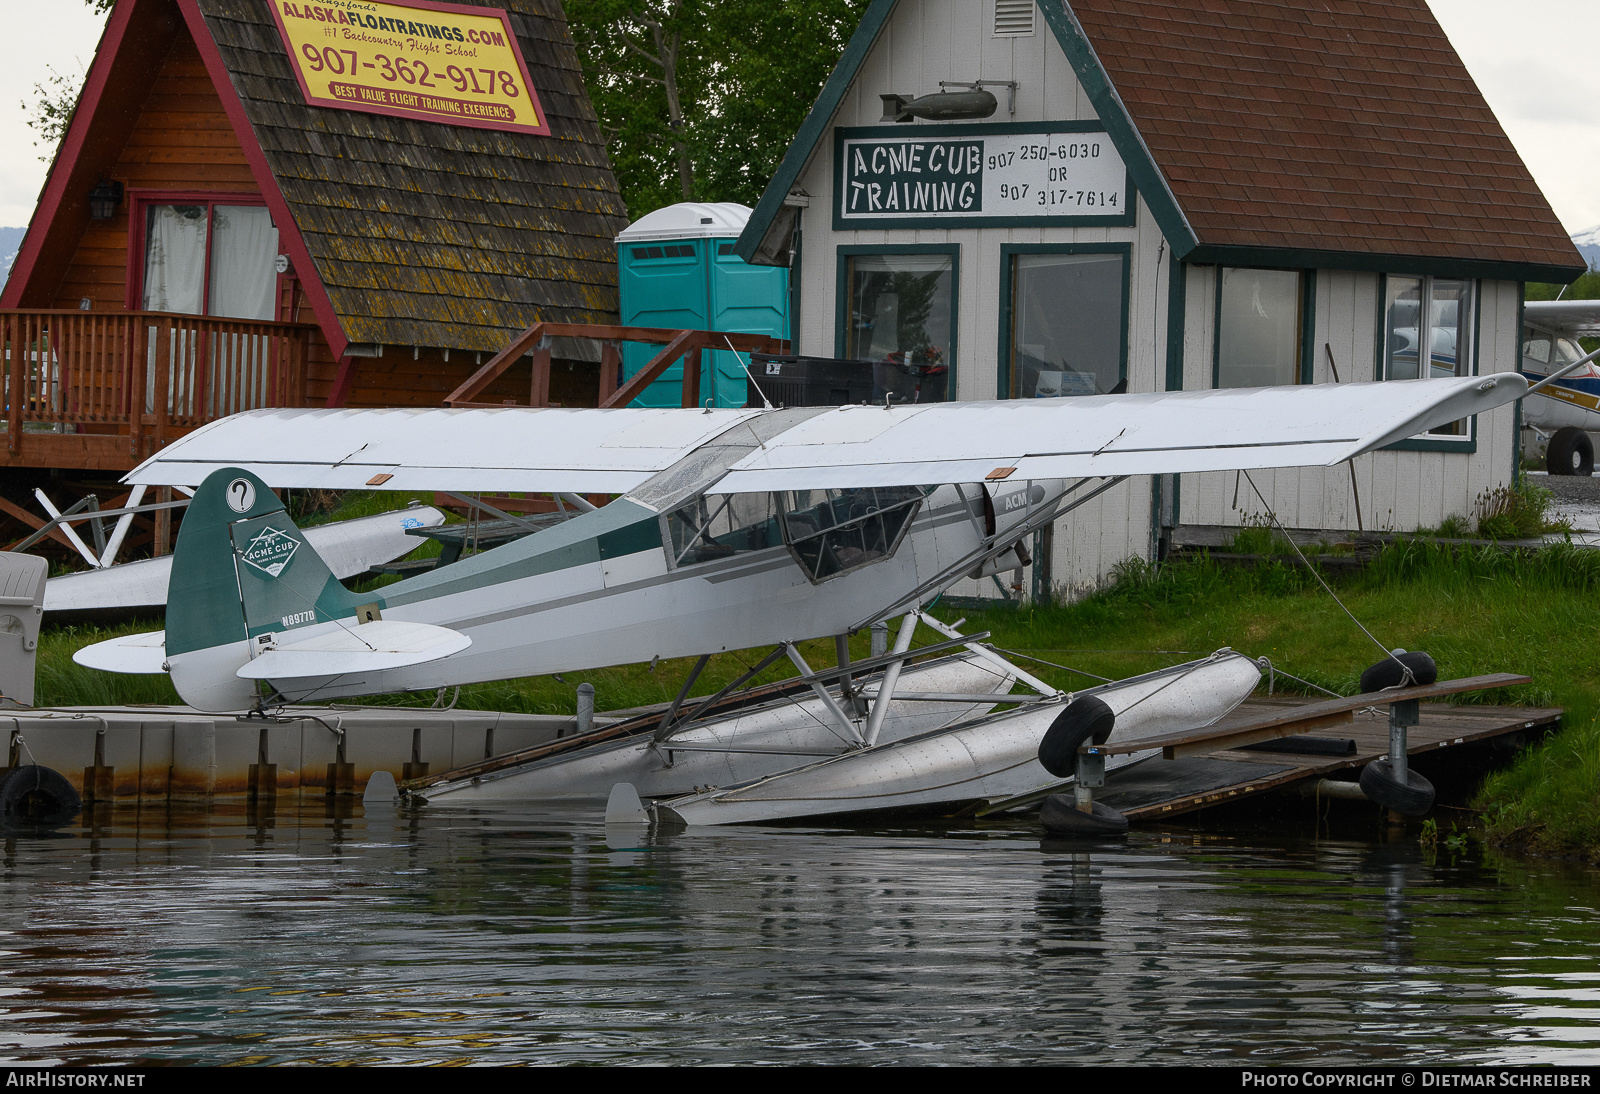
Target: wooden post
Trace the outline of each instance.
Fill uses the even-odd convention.
[[[603,403],[607,396],[615,392],[620,384],[620,344],[615,341],[606,341],[602,344],[597,405]]]
[[[23,325],[18,316],[13,315],[6,318],[4,328],[5,342],[10,347],[10,364],[8,389],[8,445],[11,456],[19,454],[26,403],[24,369],[28,350],[21,333]]]
[[[144,420],[144,402],[148,364],[148,338],[143,322],[132,321],[124,324],[124,336],[129,343],[127,353],[129,359],[127,405],[130,440],[129,455],[137,460],[147,454],[142,433]]]
[[[549,396],[551,361],[551,338],[541,337],[531,352],[530,406],[540,407],[549,406]]]
[[[170,553],[171,539],[171,509],[161,509],[153,512],[154,538],[152,556],[159,557]],[[156,487],[155,499],[158,504],[172,501],[172,489],[166,486]]]
[[[698,346],[685,352],[683,356],[682,375],[682,393],[681,406],[685,408],[698,407],[700,403],[701,373],[702,352]]]
[[[172,334],[170,319],[156,319],[155,360],[147,366],[155,369],[154,399],[155,433],[152,452],[164,446],[170,416],[169,399],[170,383],[173,371]]]

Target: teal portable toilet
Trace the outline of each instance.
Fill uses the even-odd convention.
[[[682,203],[656,210],[634,222],[617,237],[621,319],[622,325],[764,334],[789,339],[787,268],[749,265],[733,253],[733,245],[752,211],[745,205],[730,203]],[[726,350],[702,355],[701,399],[721,408],[746,406],[748,388],[742,356]],[[678,407],[681,403],[682,362],[674,364],[630,404],[637,407]],[[622,356],[622,374],[625,380],[643,368],[662,347],[626,342]]]

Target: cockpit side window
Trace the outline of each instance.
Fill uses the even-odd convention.
[[[737,554],[781,545],[771,493],[747,493],[724,495],[702,495],[666,515],[667,533],[666,540],[670,563],[676,567],[719,560]]]
[[[1550,361],[1551,343],[1551,336],[1545,333],[1531,328],[1525,328],[1522,355],[1525,360],[1541,364],[1546,364]]]
[[[919,487],[876,487],[782,492],[776,496],[784,540],[812,581],[820,581],[892,556],[926,493]]]

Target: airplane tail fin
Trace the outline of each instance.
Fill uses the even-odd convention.
[[[165,649],[174,685],[187,703],[206,710],[244,709],[254,703],[256,683],[235,677],[235,672],[253,657],[253,647],[275,641],[262,637],[316,623],[353,617],[365,599],[345,589],[292,521],[278,497],[256,476],[240,469],[224,468],[211,473],[196,492],[182,523],[175,550],[168,594]]]

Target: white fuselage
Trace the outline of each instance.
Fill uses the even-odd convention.
[[[939,487],[923,501],[897,551],[872,563],[813,583],[784,544],[692,564],[671,566],[663,545],[515,577],[554,535],[569,540],[610,507],[434,572],[431,583],[419,578],[383,590],[383,618],[444,626],[470,637],[470,647],[441,660],[395,669],[273,682],[285,700],[298,702],[418,690],[755,647],[842,633],[881,617],[902,600],[979,552],[988,535],[981,496],[986,488],[993,498],[1000,541],[1009,527],[1061,501],[1064,483],[1053,481],[981,487]],[[169,657],[173,677],[187,701],[206,709],[236,709],[243,704],[227,663],[244,664],[249,644],[241,642]],[[349,624],[341,620],[285,628],[284,641],[300,640]],[[202,693],[203,679],[215,679],[215,687]],[[1021,490],[1029,499],[1025,506],[1013,500]]]

